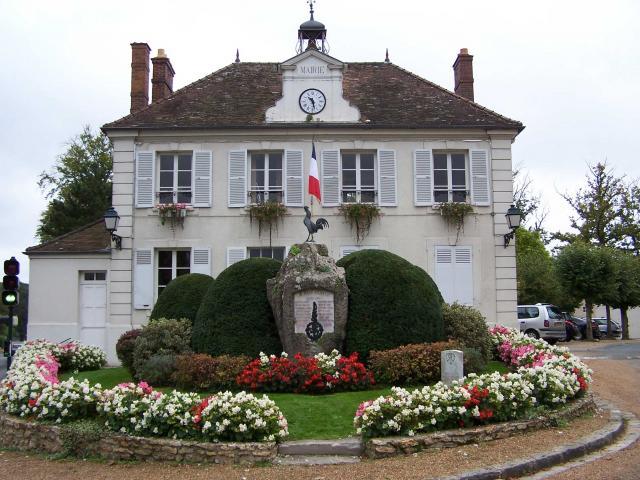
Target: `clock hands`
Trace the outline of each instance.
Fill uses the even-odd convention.
[[[316,107],[315,101],[310,95],[308,98],[311,103],[313,108],[315,109]]]

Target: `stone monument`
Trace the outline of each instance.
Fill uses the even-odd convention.
[[[464,377],[463,368],[463,352],[459,350],[447,350],[441,352],[441,380],[444,384],[449,385],[455,380],[459,380]]]
[[[309,356],[322,352],[328,353],[335,349],[341,351],[345,340],[348,306],[348,291],[344,269],[336,266],[335,261],[329,256],[326,245],[310,243],[292,245],[289,253],[276,277],[267,281],[267,296],[273,311],[283,348],[289,354],[302,353]]]

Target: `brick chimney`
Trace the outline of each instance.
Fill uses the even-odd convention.
[[[153,66],[152,89],[152,102],[154,103],[164,98],[167,98],[173,91],[173,79],[175,72],[168,57],[167,58],[164,49],[158,49],[158,55],[151,59]]]
[[[131,104],[130,113],[134,113],[146,107],[149,101],[149,65],[150,49],[147,43],[131,43],[132,52],[131,75]]]
[[[453,65],[455,87],[454,89],[455,93],[468,99],[474,102],[474,90],[473,85],[474,81],[473,76],[473,56],[469,54],[467,48],[462,48]]]

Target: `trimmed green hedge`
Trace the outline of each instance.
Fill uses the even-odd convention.
[[[202,274],[195,273],[178,276],[168,284],[158,298],[150,316],[150,321],[162,318],[174,319],[187,318],[193,324],[198,310],[205,294],[213,281],[212,277]]]
[[[423,269],[417,267],[401,257],[383,250],[363,250],[351,254],[338,261],[337,265],[345,268],[347,284],[349,288],[349,307],[345,347],[346,353],[359,352],[362,358],[367,358],[370,350],[387,350],[403,345],[415,343],[428,343],[443,340],[445,336],[441,305],[441,296],[435,284]]]
[[[225,354],[232,355],[246,355],[254,359],[261,351],[269,354],[280,354],[282,348],[272,311],[267,299],[266,288],[266,280],[275,277],[282,264],[276,260],[261,258],[252,258],[234,264],[223,271],[205,294],[194,323],[192,345],[195,352],[216,356]]]

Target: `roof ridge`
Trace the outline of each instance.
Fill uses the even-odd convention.
[[[506,117],[463,96],[457,94],[423,77],[401,67],[393,63],[379,62],[370,62],[373,63],[380,63],[389,65],[396,68],[401,71],[434,87],[440,90],[466,102],[482,110],[503,120],[521,125],[524,129],[522,122]]]
[[[34,246],[29,247],[24,251],[28,251],[32,249],[43,247],[58,241],[67,237],[71,235],[87,229],[105,220],[102,217],[92,222],[87,224],[86,224],[73,230],[53,238],[53,239],[44,242]]]
[[[195,87],[198,83],[203,83],[211,77],[220,73],[229,68],[236,68],[237,65],[248,64],[271,65],[280,65],[276,62],[243,62],[237,63],[233,62],[218,69],[205,76],[190,83],[173,92],[167,97],[161,99],[155,102],[150,103],[145,107],[106,124],[101,127],[100,129],[109,128],[109,125],[123,121],[133,116],[146,111],[153,107],[165,103],[176,96],[176,95],[184,93],[184,91]]]

